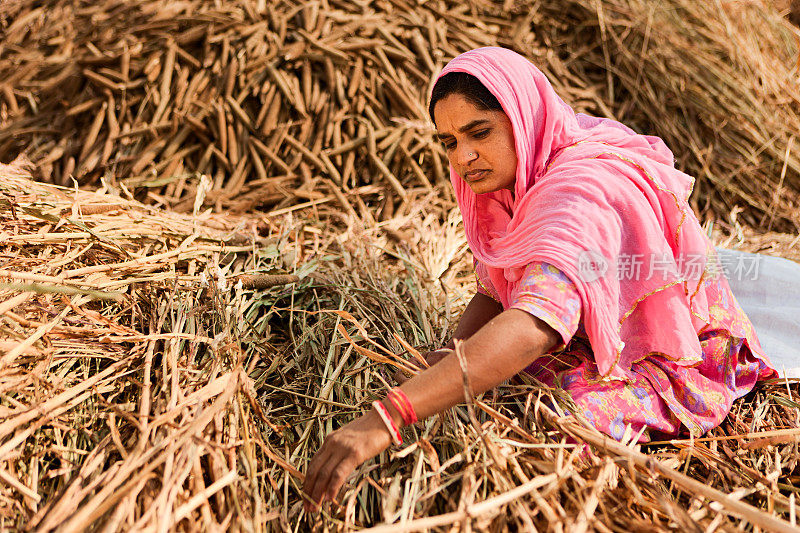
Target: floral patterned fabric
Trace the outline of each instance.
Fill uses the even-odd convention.
[[[619,440],[629,424],[635,435],[641,431],[640,443],[650,441],[655,431],[662,436],[674,436],[686,430],[697,437],[720,424],[730,410],[733,401],[749,392],[758,380],[776,374],[757,347],[751,349],[746,338],[754,338],[751,323],[738,304],[723,278],[705,280],[713,298],[709,301],[710,323],[698,332],[704,360],[694,367],[678,366],[663,355],[652,354],[632,366],[624,381],[601,381],[588,338],[582,324],[580,296],[571,280],[553,265],[541,261],[528,264],[509,307],[523,310],[543,320],[561,335],[562,343],[529,366],[526,371],[547,386],[559,386],[570,394],[576,411],[601,431]],[[484,267],[477,261],[475,265],[478,282],[478,291],[499,301]]]

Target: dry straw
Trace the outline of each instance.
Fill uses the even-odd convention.
[[[0,160],[8,161],[24,150],[39,167],[44,178],[63,185],[96,183],[104,176],[151,200],[190,212],[203,174],[211,178],[204,202],[219,209],[283,208],[332,196],[347,209],[388,216],[414,191],[425,191],[445,179],[443,151],[434,140],[424,106],[433,79],[448,59],[469,48],[497,44],[519,50],[545,70],[564,99],[579,110],[620,119],[644,132],[661,135],[674,150],[680,167],[699,178],[693,201],[697,210],[723,217],[738,204],[748,208],[742,215],[748,225],[785,231],[799,228],[800,158],[794,138],[800,129],[797,30],[766,0],[744,2],[677,0],[512,1],[280,0],[158,2],[151,0],[78,4],[68,0],[13,0],[0,8]]]
[[[797,385],[778,381],[766,384],[737,404],[722,425],[705,437],[641,447],[627,443],[637,437],[630,431],[620,444],[562,413],[569,403],[562,393],[519,380],[405,431],[406,444],[362,466],[334,504],[317,516],[304,515],[300,490],[304,467],[327,433],[361,413],[384,392],[393,370],[419,367],[415,349],[440,345],[474,288],[457,211],[428,197],[408,204],[389,221],[372,224],[323,206],[278,216],[222,217],[206,213],[179,215],[155,209],[105,190],[85,192],[32,182],[19,167],[0,167],[0,411],[0,520],[3,528],[44,530],[197,530],[285,531],[309,529],[351,531],[375,525],[375,531],[525,530],[560,531],[684,530],[689,531],[794,530],[800,410]]]
[[[241,343],[258,332],[245,328],[240,316],[256,312],[247,290],[296,282],[299,276],[263,273],[279,259],[278,238],[257,238],[257,219],[231,219],[205,214],[192,217],[156,210],[106,191],[85,192],[34,183],[21,168],[0,166],[0,316],[0,376],[3,420],[0,424],[0,510],[4,527],[75,531],[102,526],[107,529],[170,529],[183,521],[201,527],[230,524],[234,516],[246,511],[250,520],[265,521],[267,513],[259,497],[256,450],[259,440],[258,405]]]
[[[454,54],[480,45],[499,44],[521,51],[546,70],[561,95],[578,109],[617,118],[666,138],[685,168],[700,178],[693,201],[697,211],[718,216],[716,240],[742,248],[797,257],[797,235],[753,235],[746,226],[796,228],[798,183],[796,30],[764,2],[598,0],[593,2],[297,1],[76,3],[11,0],[0,6],[0,160],[24,151],[39,164],[34,175],[69,188],[37,183],[20,167],[0,167],[0,528],[41,530],[315,530],[556,531],[781,531],[795,528],[800,427],[797,383],[767,382],[738,403],[720,427],[700,438],[636,446],[631,432],[618,444],[563,413],[570,403],[563,393],[518,380],[406,431],[406,445],[363,465],[332,506],[316,517],[303,514],[300,488],[305,464],[327,433],[364,411],[386,388],[395,369],[416,370],[421,349],[441,345],[474,289],[465,240],[445,180],[444,154],[433,140],[423,104],[433,76]],[[220,216],[216,212],[268,210],[267,215]]]

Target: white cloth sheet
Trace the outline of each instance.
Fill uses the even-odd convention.
[[[717,248],[720,261],[727,275],[733,294],[752,322],[765,353],[782,377],[800,378],[800,264],[787,259],[726,249]]]

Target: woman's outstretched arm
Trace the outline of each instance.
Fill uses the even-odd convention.
[[[479,394],[493,388],[521,371],[537,358],[546,353],[560,342],[560,335],[543,321],[522,310],[510,309],[497,315],[466,340],[462,345],[473,393]],[[319,504],[326,500],[333,500],[342,485],[357,466],[381,452],[391,444],[390,434],[375,409],[327,436],[321,447],[308,466],[303,489],[312,502]],[[433,415],[464,401],[462,371],[456,354],[451,352],[438,363],[406,381],[400,388],[406,394],[420,419]],[[402,417],[390,404],[386,406],[398,427],[402,427]],[[307,511],[316,507],[310,502],[306,502]]]

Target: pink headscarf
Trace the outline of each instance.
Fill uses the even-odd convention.
[[[476,195],[452,168],[450,172],[471,251],[486,267],[506,309],[525,266],[533,261],[546,261],[563,271],[575,284],[581,296],[583,319],[601,375],[621,379],[632,364],[654,353],[674,359],[678,365],[692,366],[702,360],[697,331],[708,322],[708,305],[704,287],[706,256],[715,252],[687,202],[695,179],[675,169],[672,153],[659,138],[639,135],[618,122],[577,114],[557,96],[545,76],[525,58],[507,49],[489,47],[468,51],[449,62],[440,75],[458,71],[476,76],[499,101],[513,126],[518,164],[513,198],[509,190]],[[608,269],[594,273],[588,266],[588,259],[604,261]],[[635,265],[638,261],[640,272],[636,277]]]

